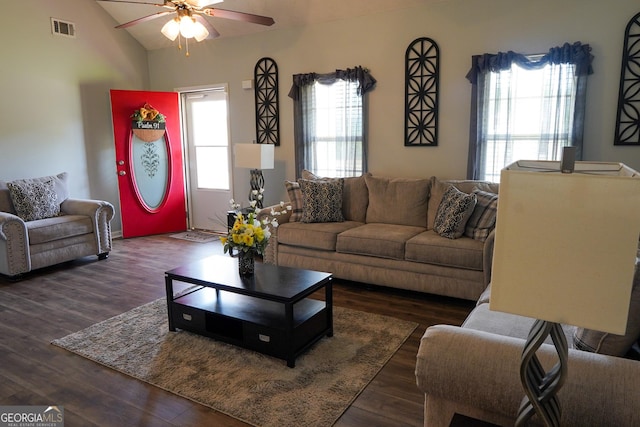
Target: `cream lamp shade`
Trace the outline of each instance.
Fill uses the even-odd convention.
[[[235,152],[235,160],[234,165],[239,168],[258,169],[274,169],[274,144],[235,144],[234,148]]]
[[[516,314],[556,323],[572,325],[621,335],[625,333],[640,230],[640,174],[620,163],[576,162],[574,173],[561,173],[560,162],[534,161],[519,161],[505,168],[501,173],[492,274],[490,309]]]

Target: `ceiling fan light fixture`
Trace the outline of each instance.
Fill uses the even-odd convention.
[[[180,27],[180,33],[183,37],[188,39],[194,37],[196,24],[194,19],[190,16],[182,16],[180,19],[179,29]]]
[[[205,26],[201,23],[197,21],[195,22],[194,31],[194,37],[198,43],[204,40],[209,36],[209,32]]]
[[[161,29],[161,33],[170,40],[173,41],[175,40],[180,32],[180,26],[176,19],[172,19],[166,23]]]

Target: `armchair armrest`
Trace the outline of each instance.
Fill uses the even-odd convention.
[[[114,216],[114,208],[112,204],[105,201],[86,199],[67,199],[61,205],[61,212],[65,214],[76,215],[85,215],[91,218],[94,228],[98,255],[106,254],[111,251],[112,245],[110,223]]]
[[[474,407],[491,414],[493,420],[515,420],[524,391],[520,383],[519,369],[524,340],[473,330],[446,325],[437,325],[427,329],[421,341],[417,357],[416,370],[417,386],[429,397]],[[627,426],[640,425],[640,414],[637,410],[640,400],[640,362],[631,360],[569,349],[569,372],[566,382],[559,392],[559,397],[562,408],[561,426],[606,425]],[[548,369],[556,362],[555,350],[550,345],[544,344],[537,353],[544,366]]]
[[[94,216],[103,213],[109,215],[106,219],[110,221],[113,217],[114,213],[114,209],[112,205],[105,201],[86,199],[72,199],[70,198],[61,203],[61,212],[66,214],[75,215],[85,215],[93,217]]]
[[[29,247],[29,240],[26,226],[23,220],[19,217],[10,213],[4,212],[0,212],[0,273],[10,276],[14,276],[31,271],[31,265]]]

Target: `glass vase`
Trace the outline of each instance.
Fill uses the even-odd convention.
[[[249,276],[254,274],[255,263],[254,254],[252,251],[246,251],[248,252],[239,251],[238,256],[238,262],[239,274],[242,276]]]

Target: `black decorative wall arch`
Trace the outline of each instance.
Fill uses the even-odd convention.
[[[262,58],[256,64],[254,70],[255,91],[256,129],[257,143],[280,145],[279,132],[279,112],[278,89],[278,72],[277,65],[273,59],[269,58]]]
[[[408,47],[405,54],[405,146],[437,146],[438,106],[439,72],[439,49],[436,43],[432,39],[424,37],[414,40]]]
[[[640,13],[638,13],[628,22],[625,32],[624,46],[622,62],[615,136],[614,145],[640,145]]]

